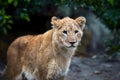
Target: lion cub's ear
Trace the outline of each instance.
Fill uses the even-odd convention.
[[[78,23],[82,30],[84,29],[86,21],[86,18],[82,16],[77,18],[74,20]]]
[[[54,26],[51,27],[56,28],[60,27],[60,19],[54,16],[53,16],[51,20],[51,24]]]

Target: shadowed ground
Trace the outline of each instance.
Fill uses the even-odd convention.
[[[94,59],[89,57],[87,58],[82,58],[74,57],[72,60],[72,61],[69,73],[65,80],[120,80],[120,61],[107,62],[103,59],[101,58],[103,57],[96,58]]]

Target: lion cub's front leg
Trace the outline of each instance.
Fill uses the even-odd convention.
[[[64,80],[64,74],[62,69],[57,63],[55,60],[51,60],[48,66],[47,80]]]
[[[58,71],[57,73],[57,66],[56,68],[57,65],[52,62],[51,61],[51,65],[50,63],[48,67],[47,80],[55,80],[58,74],[57,75]]]

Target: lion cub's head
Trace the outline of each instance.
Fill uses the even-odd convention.
[[[53,26],[52,25],[54,32],[54,37],[53,37],[56,42],[63,47],[70,48],[75,48],[78,44],[81,39],[83,34],[83,30],[85,26],[86,20],[84,17],[79,17],[75,19],[72,19],[68,17],[66,17],[62,19],[60,19],[56,17],[52,17],[52,22],[51,22]]]

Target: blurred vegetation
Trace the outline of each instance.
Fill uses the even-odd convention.
[[[7,30],[12,28],[11,25],[12,24],[13,24],[15,20],[24,19],[28,21],[30,21],[30,19],[28,15],[27,6],[29,5],[30,1],[31,0],[0,0],[0,32],[6,34],[7,34]],[[14,9],[11,9],[12,8]]]
[[[116,30],[118,31],[114,30],[113,32],[113,36],[105,41],[105,48],[106,46],[105,51],[106,52],[105,57],[107,57],[109,59],[111,59],[116,58],[119,54],[120,56],[120,30]]]
[[[90,10],[95,12],[100,18],[104,20],[104,22],[107,26],[108,27],[111,29],[115,29],[119,24],[120,18],[120,4],[119,6],[120,0],[0,0],[0,32],[1,32],[5,34],[7,34],[7,30],[12,28],[11,25],[12,24],[13,24],[15,20],[18,20],[23,19],[29,21],[30,21],[29,15],[35,15],[40,13],[41,11],[42,13],[42,8],[47,7],[49,7],[45,5],[51,5],[55,6],[64,5],[72,3],[76,4],[76,6],[79,6],[83,8],[88,8]],[[12,7],[12,12],[11,10]]]
[[[99,17],[100,17],[107,26],[107,27],[112,30],[111,31],[120,29],[119,27],[120,17],[120,4],[119,6],[120,0],[0,0],[0,34],[7,34],[8,29],[10,29],[13,27],[11,26],[15,21],[20,20],[25,20],[29,22],[30,20],[30,15],[39,15],[41,13],[45,13],[50,14],[46,12],[43,12],[43,9],[47,8],[45,7],[50,7],[51,5],[57,7],[57,6],[68,5],[72,5],[71,3],[75,4],[75,5],[83,8],[87,8],[89,10],[94,12]],[[113,40],[108,41],[107,46],[112,48],[107,49],[108,51],[110,50],[115,51],[119,51],[120,47],[119,48],[119,44],[117,44],[120,40],[119,35],[112,39]],[[118,34],[117,32],[112,35],[114,35]],[[112,45],[108,45],[109,42]]]

